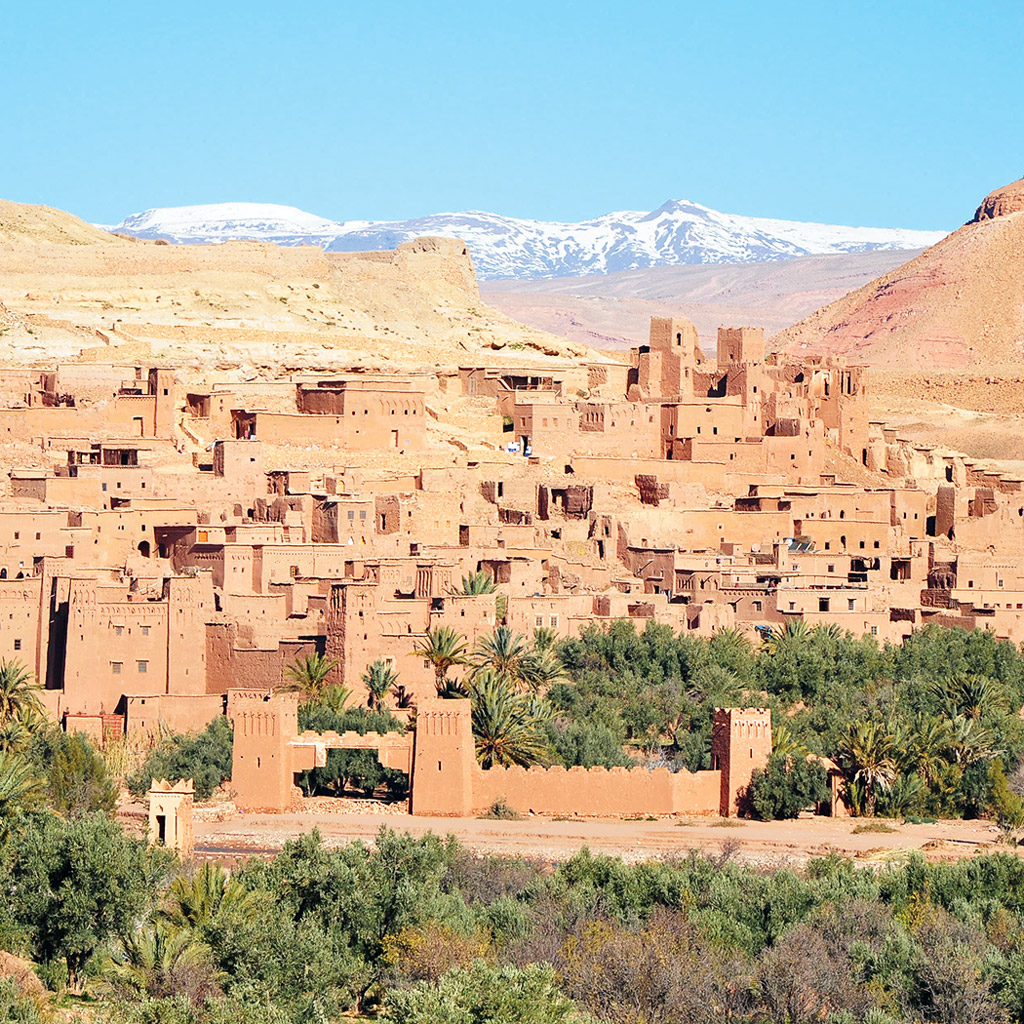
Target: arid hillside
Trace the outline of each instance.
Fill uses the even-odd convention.
[[[821,309],[772,338],[772,346],[798,353],[837,352],[871,366],[869,381],[875,415],[898,427],[902,435],[922,443],[946,445],[979,458],[1024,461],[1024,269],[1024,178],[989,194],[966,224],[916,258]]]
[[[943,370],[1008,367],[1019,365],[1024,349],[1024,178],[989,195],[968,223],[911,261],[826,306],[774,338],[775,346],[800,353],[825,352],[842,353],[859,362],[904,369]]]
[[[0,243],[25,242],[62,245],[92,245],[112,241],[114,236],[65,212],[45,206],[22,204],[0,199]]]
[[[5,202],[0,207],[0,325],[7,362],[31,363],[61,359],[148,361],[201,368],[332,369],[362,365],[413,366],[501,360],[501,350],[514,345],[518,360],[580,354],[583,348],[514,321],[482,304],[471,262],[463,243],[449,239],[420,238],[387,252],[328,254],[316,247],[280,247],[265,243],[234,242],[221,245],[171,245],[133,240],[108,234],[60,211]]]
[[[531,281],[492,281],[481,285],[485,300],[506,314],[542,330],[554,332],[575,341],[601,348],[626,348],[647,342],[650,317],[683,315],[696,325],[706,348],[712,352],[718,325],[761,325],[770,335],[785,329],[813,311],[876,278],[921,250],[837,254],[733,265],[653,267],[592,276]]]

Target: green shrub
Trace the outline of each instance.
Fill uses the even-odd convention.
[[[499,798],[493,802],[484,814],[480,815],[481,819],[502,820],[522,820],[523,815],[507,804],[503,798]]]
[[[820,762],[799,756],[792,757],[773,753],[764,769],[755,770],[747,794],[750,809],[756,817],[762,820],[791,819],[796,817],[800,811],[829,799],[830,791],[826,772]]]
[[[478,960],[471,968],[450,971],[436,983],[423,982],[409,989],[393,993],[388,1001],[386,1021],[390,1024],[563,1024],[578,1019],[574,1006],[557,988],[554,970],[548,964],[540,965],[494,967]]]
[[[328,750],[325,766],[300,773],[297,783],[307,795],[342,795],[348,787],[368,797],[383,785],[394,797],[401,797],[408,793],[409,783],[407,773],[382,766],[371,750]],[[405,725],[386,710],[372,710],[365,708],[349,708],[339,712],[321,703],[310,701],[299,707],[299,729],[317,732],[339,732],[353,731],[363,735],[369,732],[406,732]]]
[[[85,736],[78,734],[62,734],[58,743],[47,775],[50,804],[60,813],[73,816],[99,811],[110,813],[116,805],[117,789],[102,757]]]
[[[637,763],[623,751],[621,738],[612,728],[602,723],[560,721],[549,723],[547,728],[549,741],[559,760],[564,766],[603,767],[631,767]]]
[[[194,781],[196,796],[202,800],[209,799],[216,788],[231,777],[232,763],[232,726],[226,717],[217,717],[199,734],[176,734],[163,741],[151,751],[141,768],[126,779],[129,790],[138,798],[149,790],[152,778],[163,779],[173,782],[190,778]]]

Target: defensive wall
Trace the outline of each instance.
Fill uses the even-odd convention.
[[[715,712],[712,741],[712,769],[695,772],[644,768],[480,767],[476,760],[470,700],[421,700],[410,733],[298,733],[296,694],[269,691],[231,690],[227,707],[235,728],[232,781],[237,806],[245,811],[284,812],[299,804],[295,774],[325,765],[329,749],[367,749],[375,751],[381,764],[410,773],[410,804],[413,815],[467,817],[482,813],[498,801],[517,811],[544,815],[575,814],[584,816],[653,815],[737,815],[754,770],[765,766],[771,753],[772,733],[769,709],[718,708]]]

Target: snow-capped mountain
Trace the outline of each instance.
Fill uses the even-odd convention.
[[[407,240],[426,235],[457,237],[467,242],[479,276],[485,279],[547,278],[602,273],[672,264],[732,264],[784,259],[800,256],[926,247],[941,239],[947,232],[837,226],[727,215],[689,201],[670,201],[650,213],[624,211],[577,223],[542,222],[481,212],[443,213],[410,220],[389,222],[327,220],[292,207],[267,204],[234,203],[154,209],[129,216],[111,230],[139,237],[182,243],[215,243],[241,239],[256,239],[285,245],[314,244],[332,252],[389,249]]]

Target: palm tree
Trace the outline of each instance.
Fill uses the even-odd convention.
[[[849,783],[859,784],[864,790],[866,816],[873,816],[878,793],[889,789],[897,776],[897,754],[890,733],[877,722],[858,722],[851,725],[847,734],[840,742],[837,758]]]
[[[448,683],[447,674],[454,667],[469,664],[466,638],[455,631],[452,627],[440,626],[426,631],[425,637],[416,641],[414,652],[432,665],[435,673],[435,686],[439,695],[442,695]]]
[[[976,721],[991,711],[1008,711],[1008,702],[1001,686],[997,681],[983,675],[962,673],[949,677],[932,685],[932,691],[938,697],[947,717],[954,718],[959,715]]]
[[[997,757],[1002,752],[994,747],[996,741],[994,733],[975,719],[960,714],[949,723],[950,736],[948,752],[956,764],[966,766]]]
[[[175,927],[162,919],[121,939],[104,967],[104,982],[120,998],[138,998],[144,996],[159,998],[183,997],[195,1006],[221,994],[220,983],[225,977],[214,965],[210,949],[191,929]]]
[[[779,630],[773,628],[768,630],[763,634],[762,639],[766,652],[773,656],[803,644],[807,641],[810,631],[802,619],[794,619],[787,622],[783,629]]]
[[[931,787],[949,763],[945,753],[951,748],[953,736],[948,722],[934,715],[918,714],[904,734],[898,730],[893,738],[895,748],[906,752],[906,768],[917,771],[926,786]]]
[[[42,800],[45,792],[45,781],[36,775],[32,766],[20,756],[8,750],[0,750],[0,821],[11,817],[17,810],[32,809]]]
[[[361,678],[367,690],[367,705],[370,709],[379,710],[384,709],[387,696],[394,690],[397,684],[398,675],[388,663],[378,659],[370,665]]]
[[[9,661],[0,659],[0,726],[5,726],[12,722],[20,722],[29,725],[35,720],[43,716],[44,710],[40,695],[40,689],[33,679],[32,673],[19,661]]]
[[[327,677],[339,664],[318,651],[298,660],[286,669],[286,674],[293,682],[293,688],[304,691],[311,700],[317,701],[321,699],[327,686]]]
[[[796,758],[806,758],[810,752],[804,744],[796,739],[788,725],[783,722],[772,728],[772,753],[786,758],[790,761]]]
[[[467,684],[466,678],[460,679],[450,679],[445,677],[437,691],[437,696],[444,699],[465,699],[470,697],[470,690]]]
[[[496,584],[492,575],[483,568],[462,578],[461,588],[453,593],[462,596],[475,596],[493,593],[496,589]]]
[[[174,928],[203,930],[225,915],[231,915],[237,918],[245,917],[255,909],[262,898],[259,892],[247,889],[220,866],[205,861],[200,868],[191,875],[180,875],[174,879],[167,893],[168,903],[156,913],[158,918]]]
[[[20,752],[28,745],[31,736],[31,731],[25,723],[16,717],[0,725],[0,751]]]
[[[553,653],[558,637],[556,630],[546,627],[536,627],[533,632],[533,646],[535,651],[539,654]]]
[[[533,650],[527,653],[520,666],[520,681],[534,692],[546,691],[550,686],[565,679],[566,675],[565,669],[561,661],[553,651],[540,652]]]
[[[515,633],[507,626],[497,626],[490,635],[479,638],[474,651],[474,661],[478,671],[490,670],[503,680],[514,686],[520,686],[527,682],[524,676],[530,649],[528,642],[523,634]]]
[[[352,695],[353,691],[339,684],[324,687],[319,697],[314,702],[338,715],[343,713],[348,702]]]
[[[472,722],[477,759],[482,767],[520,765],[526,767],[550,762],[550,752],[542,727],[551,711],[535,697],[518,692],[491,670],[484,669],[474,676],[470,695],[472,703]]]
[[[749,673],[752,666],[753,651],[751,642],[745,633],[733,628],[724,628],[715,631],[709,643],[709,653],[714,664],[735,672],[740,672],[745,675]]]

